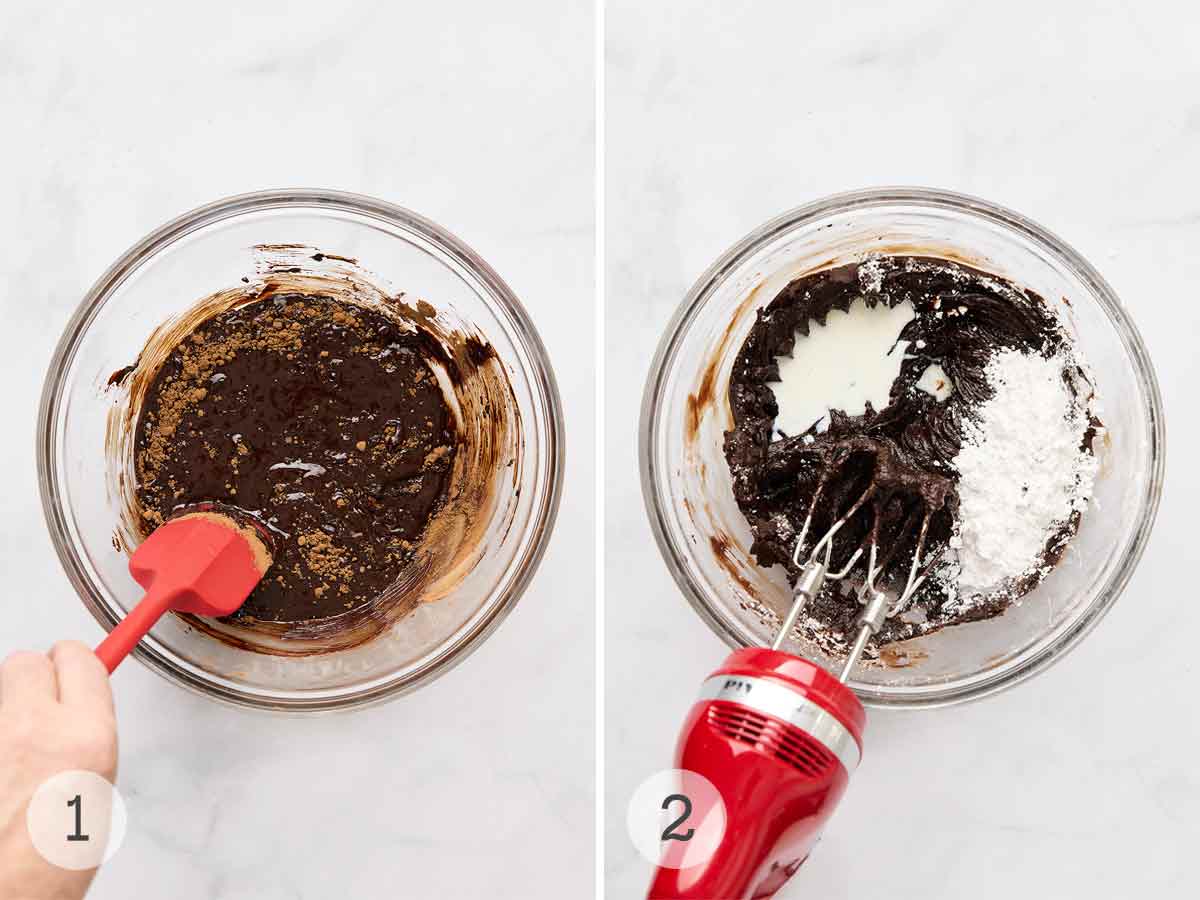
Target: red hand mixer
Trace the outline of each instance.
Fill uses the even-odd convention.
[[[808,856],[840,800],[861,757],[866,712],[845,683],[866,646],[888,617],[903,612],[943,551],[921,560],[931,518],[945,504],[949,483],[895,483],[888,463],[892,448],[875,446],[876,464],[870,484],[818,540],[804,562],[803,552],[817,503],[828,482],[829,472],[849,457],[846,448],[827,457],[792,554],[800,571],[793,590],[794,601],[771,647],[735,650],[702,684],[700,696],[689,712],[677,744],[676,768],[700,774],[715,786],[724,803],[725,831],[718,845],[697,846],[693,861],[684,847],[679,868],[658,867],[648,896],[654,900],[758,900],[770,897],[792,876]],[[808,660],[779,650],[805,608],[820,592],[826,581],[846,578],[866,552],[866,573],[858,596],[857,636],[838,678]],[[903,537],[920,521],[903,589],[890,594],[881,587],[880,575],[907,542],[894,535],[889,551],[880,554],[880,524],[886,515],[893,522],[904,493],[919,500],[900,516]],[[857,548],[837,571],[830,571],[835,536],[856,516],[869,515],[871,522]]]

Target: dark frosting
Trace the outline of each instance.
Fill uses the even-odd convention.
[[[339,303],[325,296],[279,295],[219,313],[204,321],[170,353],[151,385],[136,428],[137,493],[144,519],[151,528],[181,506],[211,500],[249,511],[273,535],[274,564],[234,617],[237,621],[296,622],[336,617],[372,601],[398,576],[443,497],[456,446],[449,410],[426,356],[436,352],[427,333],[406,329],[380,311]]]
[[[838,534],[832,561],[836,570],[876,527],[879,546],[892,557],[882,583],[896,590],[904,585],[923,517],[929,514],[923,561],[943,555],[954,528],[958,505],[954,461],[962,442],[964,420],[992,393],[984,373],[990,357],[1002,348],[1049,355],[1063,348],[1068,339],[1041,297],[998,277],[958,263],[923,257],[894,256],[826,270],[794,279],[763,309],[736,356],[728,394],[735,427],[725,434],[725,455],[732,475],[734,495],[753,532],[752,552],[761,565],[783,564],[793,581],[799,572],[792,559],[795,542],[823,475],[827,479],[815,508],[807,547],[873,483],[877,490]],[[789,355],[814,320],[823,324],[831,309],[845,311],[861,297],[867,305],[911,303],[915,315],[899,336],[910,343],[886,408],[854,415],[832,410],[828,429],[772,439],[778,409],[770,384],[779,380],[777,357]],[[1039,580],[1030,577],[1005,593],[964,609],[955,604],[944,583],[931,577],[914,596],[913,614],[888,620],[877,642],[885,644],[959,622],[995,616]],[[846,634],[859,610],[856,601],[829,585],[808,612],[836,634]],[[914,386],[930,364],[939,364],[955,385],[950,397],[940,400]],[[1047,543],[1046,562],[1055,563],[1063,540]],[[860,561],[852,572],[860,581],[865,568]],[[1073,534],[1078,514],[1062,527]]]

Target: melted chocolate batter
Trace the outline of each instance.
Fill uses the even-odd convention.
[[[961,446],[963,419],[992,394],[984,373],[991,355],[1004,348],[1050,355],[1068,340],[1042,298],[995,276],[959,264],[925,257],[885,257],[798,277],[762,310],[735,359],[728,393],[735,427],[725,434],[725,455],[731,472],[735,497],[754,534],[752,553],[763,566],[785,565],[793,582],[800,571],[791,560],[796,541],[824,473],[825,481],[806,543],[809,547],[873,483],[876,493],[837,535],[832,568],[841,568],[878,520],[880,549],[894,554],[881,583],[897,591],[903,588],[924,514],[930,514],[923,561],[946,550],[958,508],[953,461]],[[845,311],[860,296],[869,305],[911,303],[916,315],[899,336],[911,343],[886,407],[856,416],[833,410],[827,431],[777,436],[774,424],[778,409],[769,383],[780,381],[776,357],[790,355],[812,320],[822,323],[832,309]],[[881,645],[930,632],[950,624],[995,616],[1036,583],[1034,576],[1005,595],[963,610],[950,603],[945,584],[933,577],[918,590],[909,614],[888,620],[876,641]],[[830,583],[807,611],[836,635],[850,633],[860,606]],[[915,386],[927,367],[937,363],[953,381],[955,391],[942,401]],[[1050,539],[1044,559],[1053,565],[1066,541]],[[1063,530],[1074,533],[1077,513]]]
[[[428,522],[442,504],[455,449],[450,415],[435,375],[427,363],[427,337],[406,330],[378,311],[335,302],[328,297],[290,294],[254,302],[210,317],[171,353],[152,383],[136,427],[137,496],[150,529],[180,506],[211,500],[246,510],[269,528],[274,539],[274,565],[233,618],[242,621],[296,622],[337,616],[372,600],[396,580]]]

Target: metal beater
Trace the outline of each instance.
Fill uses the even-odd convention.
[[[850,450],[845,450],[824,465],[793,551],[793,563],[801,569],[793,590],[793,602],[771,646],[772,650],[780,650],[807,605],[818,596],[827,580],[840,580],[848,576],[865,552],[867,556],[866,576],[857,596],[863,609],[856,620],[858,631],[850,652],[839,675],[839,681],[845,683],[871,637],[878,633],[887,619],[903,612],[944,551],[944,546],[925,560],[921,559],[931,520],[937,509],[918,492],[920,503],[909,512],[900,533],[908,533],[919,513],[921,522],[905,586],[894,602],[889,602],[889,595],[877,585],[880,576],[894,558],[902,542],[894,541],[890,550],[880,560],[879,549],[879,530],[884,498],[880,496],[879,483],[874,479],[812,547],[805,562],[801,561],[816,509],[832,473],[845,462]],[[870,531],[839,571],[829,572],[835,536],[869,500],[875,504]]]

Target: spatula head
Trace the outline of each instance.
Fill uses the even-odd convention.
[[[250,526],[241,524],[231,517],[215,511],[191,512],[168,520],[151,534],[136,550],[130,559],[129,568],[134,579],[147,590],[153,586],[178,590],[178,599],[171,601],[171,607],[177,611],[212,617],[228,615],[237,610],[261,579],[271,563],[271,557],[265,543]]]

